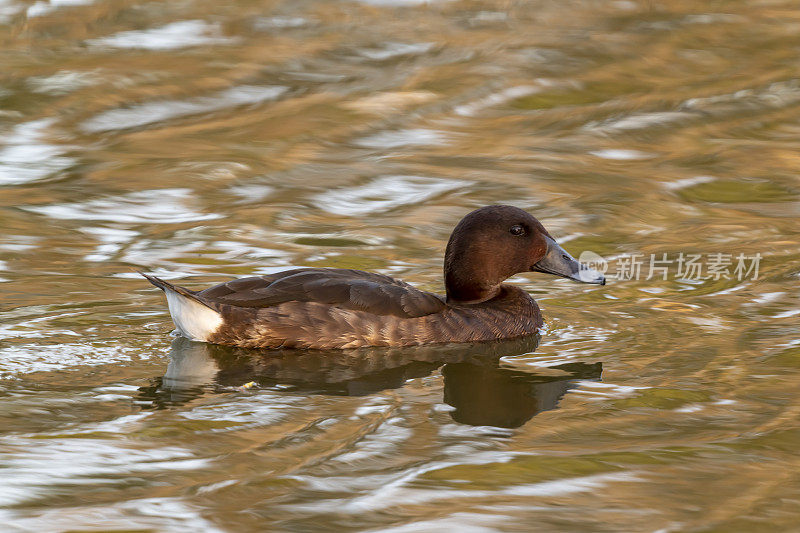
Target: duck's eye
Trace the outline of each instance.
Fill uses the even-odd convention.
[[[514,225],[509,230],[512,235],[519,236],[525,234],[525,230],[523,226],[519,225]]]

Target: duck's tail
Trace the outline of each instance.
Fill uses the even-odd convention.
[[[196,292],[190,290],[180,286],[175,285],[169,282],[154,276],[145,273],[141,271],[137,270],[137,272],[148,280],[153,285],[165,291],[171,291],[190,299],[197,301],[207,307],[210,306],[201,299],[198,297]]]
[[[176,327],[183,336],[196,341],[207,341],[211,335],[219,329],[223,321],[222,315],[194,292],[143,272],[137,271],[151,283],[165,292],[171,316]]]

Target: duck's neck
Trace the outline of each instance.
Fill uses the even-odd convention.
[[[499,284],[488,289],[475,290],[474,286],[465,290],[453,289],[447,289],[447,296],[446,300],[448,304],[468,305],[481,303],[492,299],[498,295],[502,290]]]
[[[490,275],[486,268],[486,264],[481,262],[469,262],[447,255],[444,270],[444,278],[447,298],[447,302],[451,304],[475,304],[487,301],[497,296],[501,290],[500,285],[504,278]]]
[[[444,279],[448,304],[477,304],[495,298],[501,291],[501,283],[514,272],[498,254],[487,236],[478,234],[465,228],[463,219],[453,231],[446,247],[444,262]]]

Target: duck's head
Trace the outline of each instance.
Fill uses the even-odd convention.
[[[515,274],[525,272],[542,272],[564,277],[585,283],[604,284],[606,280],[602,274],[578,262],[557,243],[537,219],[522,209],[505,205],[494,205],[480,208],[465,216],[454,229],[446,248],[444,271],[448,302],[465,303],[478,303],[492,298],[498,294],[502,281]]]

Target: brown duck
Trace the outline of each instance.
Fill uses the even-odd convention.
[[[534,299],[522,289],[502,282],[514,274],[531,271],[544,272],[588,283],[605,284],[603,275],[581,264],[559,246],[536,218],[515,206],[496,205],[479,208],[465,216],[454,229],[445,251],[444,270],[446,297],[426,292],[388,276],[356,270],[328,268],[298,268],[274,274],[238,279],[195,292],[143,273],[151,283],[165,291],[171,316],[179,332],[192,340],[251,348],[294,348],[337,349],[370,346],[406,346],[439,343],[464,343],[516,338],[535,334],[542,325],[541,313]]]

